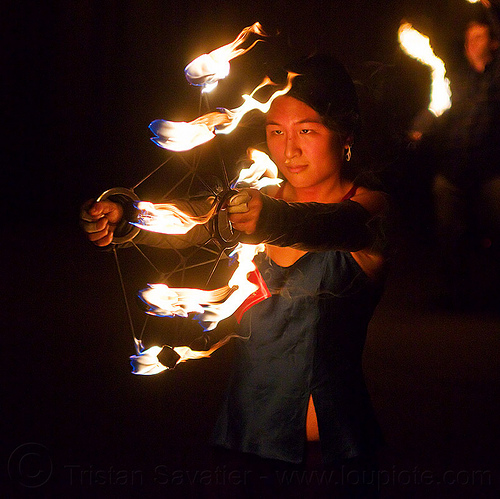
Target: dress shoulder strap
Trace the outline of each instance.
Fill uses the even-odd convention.
[[[345,201],[350,199],[355,195],[357,188],[356,184],[355,186],[354,184],[353,186],[344,196],[341,201]]]

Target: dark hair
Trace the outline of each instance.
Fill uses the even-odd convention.
[[[490,38],[493,40],[498,40],[500,37],[499,29],[496,23],[488,12],[490,9],[485,9],[483,5],[478,4],[470,5],[470,11],[468,17],[467,15],[465,30],[466,31],[472,26],[477,25],[487,27],[489,31]],[[497,11],[497,8],[493,4],[490,8]],[[497,12],[493,17],[496,18],[498,14]]]
[[[343,134],[347,137],[359,134],[361,121],[359,110],[358,98],[353,81],[343,65],[331,56],[324,53],[300,59],[288,65],[287,70],[298,74],[293,81],[292,88],[287,94],[305,103],[315,110],[323,119],[326,126]]]
[[[467,33],[468,30],[473,27],[478,26],[484,27],[488,29],[490,40],[498,40],[499,36],[495,27],[489,20],[485,19],[477,19],[473,19],[469,20],[466,26],[465,32]]]

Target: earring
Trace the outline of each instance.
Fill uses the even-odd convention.
[[[347,162],[349,162],[351,158],[351,146],[352,145],[348,144],[345,149],[345,158]]]

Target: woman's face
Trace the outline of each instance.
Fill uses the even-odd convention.
[[[305,103],[287,95],[276,98],[267,114],[266,125],[267,142],[272,158],[287,181],[295,188],[308,188],[318,186],[327,181],[340,178],[340,172],[343,159],[345,145],[338,134],[324,125],[320,115]]]
[[[465,36],[465,50],[467,58],[473,61],[477,59],[485,58],[487,59],[491,57],[492,49],[492,41],[490,35],[489,29],[487,26],[479,24],[472,24],[467,30]]]

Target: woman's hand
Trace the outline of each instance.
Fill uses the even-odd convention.
[[[106,246],[112,242],[114,231],[118,223],[122,220],[123,214],[123,209],[120,204],[107,200],[96,202],[90,200],[82,205],[80,213],[80,225],[87,234],[87,238],[97,246]]]
[[[234,229],[247,234],[252,234],[255,232],[263,204],[262,199],[262,194],[257,189],[244,189],[230,198],[227,208],[229,215],[229,219]]]

